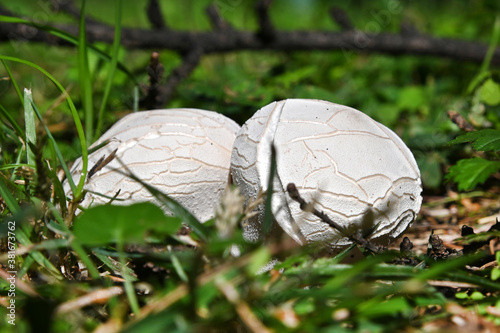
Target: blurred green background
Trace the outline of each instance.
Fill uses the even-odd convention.
[[[500,106],[484,108],[474,93],[466,94],[467,87],[478,72],[481,64],[434,57],[403,55],[393,56],[368,53],[333,51],[293,52],[245,51],[206,55],[192,74],[180,84],[165,108],[188,107],[215,110],[227,115],[241,124],[257,110],[270,102],[287,98],[317,98],[357,108],[396,131],[413,151],[421,169],[425,192],[436,193],[445,190],[442,179],[447,167],[460,157],[456,148],[445,145],[461,131],[448,119],[446,112],[452,108],[473,120],[477,126],[499,128]],[[275,0],[271,6],[270,15],[276,27],[282,30],[341,30],[329,14],[331,6],[338,6],[346,12],[357,29],[363,30],[377,23],[382,32],[398,33],[402,22],[410,22],[420,33],[438,37],[477,41],[488,44],[491,38],[495,17],[500,8],[499,1],[410,1],[378,0],[373,1]],[[74,158],[80,154],[76,136],[66,104],[57,101],[61,94],[44,76],[25,65],[8,63],[22,88],[32,88],[35,102],[46,118],[68,159]],[[77,107],[81,109],[76,47],[59,47],[32,42],[28,40],[1,42],[0,53],[21,58],[36,63],[54,76],[69,92]],[[213,1],[177,1],[161,1],[163,13],[170,28],[194,31],[210,30],[210,23],[204,9]],[[182,62],[178,53],[166,50],[133,50],[121,49],[119,59],[135,76],[137,82],[147,84],[146,68],[152,51],[158,51],[167,75]],[[133,108],[135,82],[121,72],[117,72],[105,116],[106,128]],[[79,23],[68,14],[51,11],[47,1],[16,0],[1,4],[20,17],[50,23]],[[255,1],[231,0],[214,1],[223,15],[236,29],[257,30],[257,21],[254,11]],[[146,13],[147,0],[124,1],[123,26],[150,29]],[[93,84],[94,101],[98,107],[109,71],[108,65],[91,53],[89,58]],[[0,103],[22,124],[23,110],[10,81],[3,79],[0,83]],[[87,13],[91,17],[113,25],[116,1],[88,0]],[[111,45],[96,43],[98,47],[107,52],[111,51]],[[0,77],[8,77],[2,67]]]

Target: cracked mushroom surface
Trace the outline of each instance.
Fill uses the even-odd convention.
[[[233,179],[247,199],[256,198],[260,190],[266,190],[270,169],[271,143],[275,144],[277,168],[273,184],[272,211],[275,220],[284,231],[301,245],[307,242],[323,242],[334,248],[349,245],[351,241],[309,212],[304,212],[286,193],[287,183],[294,183],[305,201],[313,202],[316,208],[323,211],[350,234],[357,233],[384,246],[402,234],[415,219],[421,207],[422,198],[420,194],[422,189],[419,169],[411,152],[400,138],[391,130],[358,110],[349,107],[320,100],[289,99],[269,104],[257,111],[242,127],[234,143],[231,161],[231,170]],[[264,206],[260,205],[256,216],[244,223],[244,236],[249,240],[254,241],[267,238],[260,230],[264,215]]]
[[[132,113],[119,120],[89,148],[96,147],[109,139],[109,143],[89,155],[88,169],[90,170],[84,188],[89,191],[81,204],[85,207],[106,203],[120,190],[117,200],[113,204],[126,204],[149,201],[158,204],[155,198],[140,184],[120,172],[126,173],[128,169],[142,180],[178,201],[202,222],[213,217],[221,196],[228,182],[231,151],[236,134],[240,127],[235,122],[219,113],[196,109],[166,109]],[[78,182],[82,169],[82,161],[79,157],[72,166],[71,173],[74,181]],[[66,180],[64,188],[67,196],[70,197],[70,187]],[[106,164],[94,172],[95,165]],[[111,155],[109,163],[101,162]],[[111,156],[116,149],[115,157]]]

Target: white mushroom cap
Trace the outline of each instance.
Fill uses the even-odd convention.
[[[126,201],[114,201],[114,204],[127,204],[147,201],[156,202],[151,194],[140,184],[115,170],[127,171],[122,163],[142,180],[174,198],[179,202],[201,221],[206,221],[214,216],[215,209],[228,182],[231,150],[236,134],[240,127],[232,120],[216,112],[194,109],[167,109],[133,113],[126,116],[113,125],[92,147],[99,145],[106,140],[111,140],[108,144],[89,155],[88,169],[91,169],[103,155],[108,156],[117,148],[116,158],[88,179],[84,187],[85,189],[111,197],[120,189],[119,198]],[[86,206],[107,203],[109,199],[88,192],[81,205]],[[82,162],[80,157],[75,162],[71,170],[74,181],[78,182],[82,169]],[[70,192],[69,185],[65,183],[65,191],[68,196]]]
[[[255,198],[260,190],[266,190],[270,169],[271,143],[275,145],[277,153],[277,168],[273,186],[272,211],[275,219],[281,228],[296,241],[302,244],[304,240],[326,242],[332,247],[342,247],[352,242],[311,213],[301,211],[299,204],[291,199],[286,192],[287,183],[294,183],[302,197],[308,202],[314,202],[316,208],[323,211],[333,220],[345,228],[349,234],[360,233],[364,236],[371,231],[370,239],[384,243],[400,236],[415,219],[421,207],[421,182],[419,169],[411,152],[395,133],[358,110],[345,106],[318,100],[290,99],[269,104],[258,111],[244,124],[235,141],[231,159],[231,170],[233,179],[247,198]],[[256,217],[246,222],[245,237],[253,241],[266,237],[260,232],[264,209],[262,205]]]

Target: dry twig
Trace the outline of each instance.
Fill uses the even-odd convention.
[[[111,298],[123,294],[123,287],[114,286],[109,288],[96,290],[87,294],[72,300],[63,303],[57,307],[56,312],[59,314],[61,314],[77,310],[86,306],[97,303],[103,303],[107,302]]]
[[[165,20],[161,12],[161,7],[158,1],[159,0],[149,0],[146,11],[149,20],[153,29],[158,30],[166,30],[167,28],[167,24],[166,26]]]
[[[449,110],[447,113],[449,118],[454,123],[461,129],[468,132],[470,131],[474,131],[475,129],[464,117],[457,112],[453,110]]]
[[[160,86],[162,82],[164,73],[164,69],[163,65],[159,61],[159,53],[154,51],[151,55],[150,62],[147,68],[148,75],[149,79],[149,85],[143,88],[145,93],[145,97],[141,100],[141,104],[147,109],[153,109],[161,107],[158,102],[160,94]]]
[[[340,232],[342,236],[346,237],[354,243],[359,245],[371,252],[375,253],[379,252],[384,249],[379,246],[374,244],[359,234],[352,234],[346,231],[345,228],[329,218],[324,212],[318,210],[313,207],[308,203],[300,196],[299,192],[294,183],[289,183],[287,186],[287,191],[291,199],[299,203],[301,210],[305,211],[310,212],[319,218],[325,223],[326,223],[331,227]]]

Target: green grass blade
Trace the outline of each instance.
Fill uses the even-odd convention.
[[[28,272],[32,265],[36,262],[33,256],[28,255],[24,260],[21,267],[20,268],[17,273],[19,279],[20,278],[24,277]]]
[[[18,272],[18,278],[21,278],[31,265],[32,260],[36,261],[40,266],[46,268],[52,275],[58,279],[62,279],[62,275],[46,257],[42,253],[38,251],[32,250],[26,259],[23,265]],[[22,227],[16,223],[16,228],[15,233],[17,241],[24,246],[30,246],[33,244],[30,239],[28,235]],[[16,201],[15,204],[10,203],[9,210],[11,206],[14,208],[13,215],[18,215],[22,213]],[[4,196],[5,192],[5,184],[0,180],[0,190],[2,195],[5,201],[6,196]],[[7,189],[7,195],[11,197],[10,199],[14,199]],[[13,218],[13,221],[16,221],[16,218]]]
[[[131,268],[126,265],[125,266],[121,265],[121,263],[113,260],[107,255],[109,254],[101,254],[102,248],[95,248],[93,251],[93,255],[96,257],[110,269],[116,271],[121,271],[119,272],[127,271],[127,273],[133,280],[134,281],[138,281],[138,279],[134,277],[133,276],[134,272]],[[114,256],[117,253],[113,253]]]
[[[33,247],[33,250],[54,250],[63,249],[68,247],[68,240],[66,239],[50,239],[48,240],[44,240],[37,244]]]
[[[456,272],[449,272],[445,275],[452,281],[456,281],[469,283],[477,285],[481,288],[488,289],[497,290],[495,291],[500,291],[500,283],[491,280],[491,279],[479,276],[474,275],[470,273],[467,273],[458,271]]]
[[[35,154],[32,148],[36,146],[36,133],[35,114],[32,105],[33,102],[31,90],[25,88],[24,93],[24,104],[25,126],[25,132],[26,134],[25,143],[27,155],[27,164],[31,166],[35,166]]]
[[[195,217],[185,208],[175,200],[160,191],[154,187],[146,183],[139,178],[135,175],[127,168],[127,173],[123,174],[138,182],[142,185],[171,212],[176,216],[180,218],[204,241],[208,241],[208,229]]]
[[[88,59],[88,53],[86,36],[85,17],[85,9],[86,1],[84,0],[81,5],[81,11],[79,27],[78,50],[78,68],[80,88],[83,108],[84,109],[85,131],[87,143],[90,143],[93,139],[94,117],[93,109],[92,86],[92,82],[90,74]]]
[[[114,35],[114,40],[112,48],[111,61],[109,72],[102,100],[99,111],[97,124],[95,134],[95,141],[99,137],[102,127],[104,112],[109,96],[113,83],[114,76],[117,69],[121,38],[121,31],[122,9],[122,1],[118,0],[116,8],[115,30]]]
[[[485,58],[482,64],[480,69],[480,73],[486,72],[490,65],[491,61],[492,58],[500,38],[500,15],[497,15],[494,23],[492,36],[489,45]]]
[[[377,255],[379,256],[368,257],[363,260],[358,262],[348,269],[346,269],[343,273],[333,277],[324,285],[323,290],[326,291],[334,291],[342,287],[346,284],[360,278],[364,274],[371,271],[376,265],[383,261],[383,260],[387,258],[383,255]]]
[[[133,89],[133,112],[137,112],[139,109],[140,94],[139,87],[137,84]]]
[[[174,269],[179,277],[183,282],[188,282],[188,277],[185,271],[182,266],[181,262],[180,261],[177,257],[174,252],[172,252],[171,259]]]
[[[71,176],[69,169],[59,148],[56,141],[52,135],[49,129],[45,123],[44,124],[43,119],[41,115],[36,106],[32,103],[33,108],[39,120],[44,128],[49,139],[53,145],[54,149],[64,171],[67,176],[69,184],[72,189],[73,193],[76,193],[77,190]]]
[[[441,276],[450,272],[457,271],[461,267],[482,257],[482,254],[478,254],[476,255],[465,256],[445,261],[441,261],[433,265],[429,268],[425,270],[420,272],[415,278],[417,280],[424,281],[438,278]]]
[[[39,66],[31,62],[14,57],[0,55],[0,60],[5,60],[22,63],[36,69],[41,72],[54,83],[59,90],[67,97],[66,99],[75,123],[82,151],[82,173],[77,188],[75,185],[67,167],[63,159],[61,160],[63,168],[65,172],[75,197],[79,197],[81,195],[86,177],[88,162],[88,155],[87,146],[82,124],[80,120],[75,106],[73,102],[66,91],[58,81],[49,73]],[[41,119],[39,114],[36,115]]]
[[[129,301],[130,306],[133,312],[137,316],[139,313],[140,308],[138,302],[133,284],[134,279],[129,272],[129,271],[124,269],[120,272],[125,281],[124,282],[124,289],[126,294]],[[117,243],[117,249],[120,263],[122,268],[127,266],[127,261],[125,256],[124,245],[120,239]]]
[[[23,96],[17,83],[9,67],[3,59],[2,62],[2,63],[15,89],[17,93],[22,104],[24,105],[24,101]]]
[[[277,165],[276,164],[276,149],[273,142],[271,145],[271,154],[270,159],[271,159],[269,175],[268,176],[268,180],[267,193],[265,205],[264,218],[262,225],[262,231],[263,235],[267,235],[271,227],[273,220],[272,205],[271,207],[272,202],[273,190],[274,177],[276,172]]]
[[[53,202],[59,204],[59,208],[62,214],[66,216],[67,210],[66,194],[62,183],[58,176],[56,169],[50,168],[47,167],[47,172],[50,180],[51,180],[54,193]],[[57,155],[55,147],[53,145],[49,145],[49,146],[51,152],[52,160],[57,160]]]
[[[472,93],[477,86],[487,78],[491,76],[491,72],[488,69],[490,65],[492,57],[493,57],[495,50],[500,38],[500,15],[497,15],[494,23],[492,36],[490,40],[489,47],[486,54],[478,74],[472,79],[467,88],[466,93],[468,94]]]
[[[25,166],[30,166],[29,164],[25,163],[18,163],[14,164],[7,164],[0,166],[0,170],[6,170],[15,168]]]
[[[25,134],[24,131],[14,119],[7,110],[0,105],[0,116],[3,116],[14,129],[16,133],[16,135],[20,138],[25,138]]]
[[[77,254],[87,268],[90,274],[93,279],[100,279],[100,275],[98,270],[81,245],[76,238],[71,236],[72,234],[71,232],[60,215],[58,210],[56,209],[52,203],[48,202],[49,208],[62,230],[63,230],[69,235],[68,239],[70,240],[70,244],[73,249]]]
[[[5,183],[6,179],[4,179],[1,175],[0,177],[0,194],[5,203],[10,211],[13,215],[19,213],[20,211],[20,207],[16,199],[11,193],[8,188],[7,184]]]
[[[38,24],[34,22],[20,18],[0,15],[0,22],[11,23],[16,23],[25,24],[36,28],[40,30],[45,31],[66,41],[74,45],[78,45],[78,38],[64,31],[50,26]],[[111,61],[111,57],[107,54],[101,50],[91,45],[86,46],[101,58],[109,62]],[[118,63],[117,68],[124,73],[137,85],[139,84],[135,77],[122,63]]]

